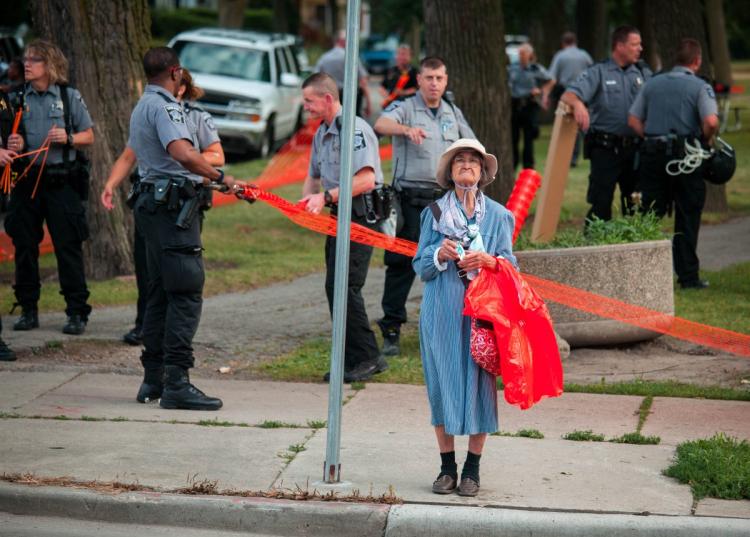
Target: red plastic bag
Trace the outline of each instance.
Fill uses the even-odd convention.
[[[466,292],[464,314],[473,317],[492,322],[499,354],[506,402],[527,409],[544,397],[555,397],[561,395],[563,390],[563,372],[556,340],[547,308],[543,301],[508,261],[500,258],[497,271],[483,270],[470,284]]]

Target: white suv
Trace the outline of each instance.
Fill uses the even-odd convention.
[[[252,152],[264,158],[272,152],[277,141],[290,137],[303,122],[303,112],[301,88],[303,69],[307,68],[304,53],[294,37],[288,34],[270,34],[247,31],[207,28],[180,33],[168,43],[179,54],[181,65],[189,69],[196,85],[206,92],[198,103],[212,115],[225,150],[231,152]]]

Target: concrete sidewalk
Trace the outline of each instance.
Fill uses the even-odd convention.
[[[567,394],[522,412],[500,401],[501,430],[510,432],[529,427],[543,432],[545,439],[490,436],[482,460],[482,490],[476,499],[433,495],[430,490],[439,462],[423,386],[370,384],[356,392],[346,386],[341,449],[342,477],[347,485],[335,489],[343,496],[357,490],[362,495],[394,494],[406,503],[399,506],[144,493],[106,494],[60,487],[36,487],[5,483],[0,486],[0,519],[12,526],[20,523],[17,515],[64,516],[117,524],[134,523],[233,531],[248,530],[260,535],[454,535],[471,526],[473,535],[488,535],[502,528],[506,535],[677,535],[750,534],[750,501],[693,500],[689,488],[660,473],[670,465],[676,443],[723,433],[750,440],[750,402],[656,398],[642,434],[662,437],[659,446],[563,441],[564,433],[589,429],[608,438],[636,430],[641,397]],[[0,473],[131,483],[168,490],[207,480],[217,482],[218,490],[265,491],[272,489],[329,490],[319,486],[325,454],[326,430],[317,428],[327,417],[327,385],[202,379],[200,387],[224,398],[225,408],[215,413],[164,410],[155,405],[140,405],[134,399],[140,379],[134,376],[72,372],[32,372],[0,370]],[[458,461],[465,459],[465,439],[457,441]],[[278,429],[261,427],[271,421],[283,423]]]

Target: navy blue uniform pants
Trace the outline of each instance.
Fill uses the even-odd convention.
[[[345,370],[350,371],[361,363],[377,361],[379,352],[374,333],[371,329],[362,294],[362,288],[365,283],[373,250],[373,247],[351,241],[350,246],[347,298],[347,308],[345,338]],[[333,317],[333,303],[335,272],[336,251],[336,237],[328,237],[325,242],[326,273],[325,288],[329,306],[329,312]],[[352,217],[352,221],[366,226],[364,219]]]
[[[140,195],[135,205],[135,218],[137,229],[145,240],[148,280],[147,300],[142,332],[144,346],[141,361],[145,369],[158,369],[167,364],[190,369],[194,364],[192,341],[199,324],[202,308],[202,292],[205,278],[198,217],[187,230],[175,226],[179,210],[169,210],[165,204],[158,205],[154,202],[153,194],[147,192]]]
[[[14,287],[16,302],[25,310],[35,310],[40,297],[39,245],[43,239],[45,221],[51,237],[57,262],[61,294],[65,297],[67,315],[79,315],[86,321],[91,309],[87,302],[89,293],[86,282],[82,248],[82,243],[90,236],[86,216],[86,208],[80,196],[65,179],[57,177],[51,178],[44,172],[35,196],[31,197],[36,179],[36,170],[13,188],[5,221],[5,230],[12,239],[15,250],[15,283]]]
[[[675,158],[662,153],[649,153],[644,151],[641,156],[639,187],[642,193],[642,206],[644,211],[653,210],[657,216],[662,217],[667,213],[670,206],[674,206],[675,224],[673,240],[673,261],[675,270],[680,284],[690,284],[699,280],[699,260],[697,254],[697,247],[701,217],[706,195],[706,188],[701,167],[692,173],[671,176],[664,170],[668,161]]]
[[[535,163],[534,156],[534,141],[539,135],[538,115],[539,111],[539,106],[533,101],[523,105],[513,105],[512,110],[511,122],[512,130],[512,153],[514,170],[521,161],[524,168],[534,168]],[[519,144],[521,137],[521,133],[523,133],[523,147],[522,158],[519,158]]]
[[[591,207],[586,216],[588,221],[594,216],[604,220],[610,220],[612,216],[612,209],[615,187],[619,186],[621,201],[621,210],[623,215],[632,213],[634,205],[631,197],[637,181],[636,159],[637,149],[633,146],[627,148],[605,147],[598,145],[593,145],[590,149],[589,156],[591,163],[587,200]]]

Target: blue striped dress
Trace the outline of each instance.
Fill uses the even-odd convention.
[[[477,366],[470,355],[470,318],[462,315],[464,300],[465,288],[457,273],[457,265],[450,261],[445,271],[439,271],[434,262],[434,255],[445,237],[433,228],[434,217],[428,206],[421,214],[421,229],[418,250],[413,262],[414,270],[425,283],[420,314],[420,345],[424,376],[431,410],[433,426],[443,425],[448,435],[466,435],[495,432],[498,428],[496,377]],[[514,216],[506,208],[485,196],[486,213],[480,225],[480,230],[487,253],[499,255],[518,265],[512,253],[512,235],[514,227]]]

